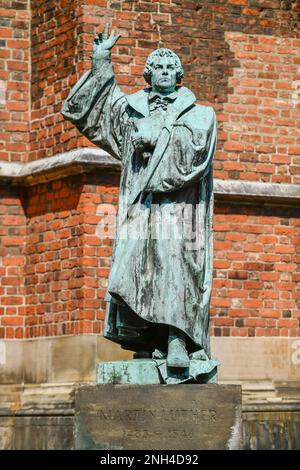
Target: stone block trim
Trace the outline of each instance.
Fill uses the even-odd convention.
[[[11,163],[0,161],[0,181],[16,186],[33,186],[40,183],[48,182],[75,174],[92,172],[97,169],[117,173],[121,171],[121,162],[111,157],[106,151],[93,147],[86,147],[50,157],[22,164],[18,163]],[[247,201],[251,203],[258,202],[266,204],[273,204],[290,206],[299,204],[300,196],[299,185],[293,184],[286,184],[264,183],[253,181],[223,180],[214,177],[214,192],[218,201],[230,200],[243,202]]]

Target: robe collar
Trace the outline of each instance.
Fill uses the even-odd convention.
[[[163,95],[158,92],[149,91],[148,99],[149,103],[158,99],[161,100],[168,102],[174,102],[178,97],[178,91],[174,91],[174,92],[167,95]]]
[[[130,106],[136,111],[146,117],[150,115],[148,100],[149,100],[149,94],[153,94],[151,88],[147,88],[127,96],[127,100]],[[196,98],[194,93],[187,88],[179,86],[181,87],[176,87],[176,91],[177,97],[172,106],[176,106],[176,111],[179,114],[196,102]]]

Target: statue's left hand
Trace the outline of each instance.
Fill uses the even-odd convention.
[[[148,132],[144,133],[142,129],[140,129],[136,128],[136,129],[132,136],[132,143],[135,150],[139,153],[140,153],[147,148],[152,148],[155,146],[154,145],[151,138],[151,134],[148,128]]]
[[[132,142],[135,150],[140,151],[144,150],[146,148],[154,148],[163,125],[162,119],[157,116],[155,119],[152,117],[143,118],[139,120],[135,123],[135,130],[132,136]]]

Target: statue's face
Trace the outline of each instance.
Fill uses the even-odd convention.
[[[174,91],[176,86],[176,67],[175,62],[173,58],[164,56],[165,57],[156,57],[153,64],[151,82],[153,90],[162,93],[170,93]]]

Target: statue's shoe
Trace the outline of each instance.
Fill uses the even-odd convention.
[[[189,368],[189,363],[190,363],[188,354],[185,347],[184,342],[178,338],[175,338],[170,341],[168,346],[167,365],[168,367],[173,368],[180,368],[185,369]]]
[[[166,359],[167,355],[167,353],[166,352],[156,348],[153,352],[152,354],[152,358],[155,359]]]

